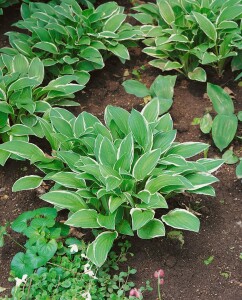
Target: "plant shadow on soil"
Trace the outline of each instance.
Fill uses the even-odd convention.
[[[163,268],[165,272],[165,283],[163,287],[163,296],[165,300],[215,300],[242,300],[242,262],[239,256],[242,251],[242,212],[241,181],[235,178],[235,166],[225,165],[215,173],[220,180],[215,186],[217,194],[215,198],[198,195],[194,196],[182,195],[169,200],[170,206],[175,204],[180,207],[199,207],[201,229],[199,233],[184,232],[185,244],[181,250],[179,244],[166,238],[158,238],[151,240],[141,240],[136,237],[131,240],[132,246],[131,250],[135,255],[128,260],[129,265],[137,269],[137,274],[132,277],[138,287],[150,279],[155,291],[145,295],[146,300],[155,300],[157,296],[156,289],[156,282],[153,277],[154,271]],[[108,104],[122,107],[129,110],[133,108],[140,110],[143,105],[143,100],[131,95],[126,94],[121,84],[123,80],[131,78],[132,71],[146,65],[146,70],[141,73],[142,82],[149,86],[160,72],[156,69],[148,66],[148,58],[142,54],[139,49],[133,49],[131,53],[131,60],[124,65],[114,58],[108,60],[104,69],[93,73],[91,80],[86,89],[76,96],[81,106],[73,111],[76,115],[84,110],[92,113],[102,120],[105,108]],[[206,84],[188,81],[187,79],[178,77],[175,89],[174,103],[171,112],[180,142],[189,141],[198,141],[212,143],[211,137],[201,133],[198,126],[190,125],[195,117],[201,117],[211,104],[204,96],[206,89]],[[35,190],[16,193],[11,192],[12,185],[20,177],[35,172],[35,168],[24,162],[8,161],[5,167],[0,167],[0,224],[14,219],[22,212],[47,205],[37,197]],[[16,252],[21,251],[7,239],[5,247],[0,250],[0,286],[10,289],[12,285],[8,282],[9,266],[12,258]],[[242,110],[242,92],[233,81],[233,74],[227,70],[223,79],[218,80],[214,72],[209,72],[208,81],[228,87],[234,92],[236,100],[234,102],[236,111]],[[6,9],[4,16],[0,20],[0,34],[10,30],[10,25],[19,18],[17,8]],[[208,157],[221,157],[219,151],[212,145],[208,153]],[[234,141],[232,145],[236,154],[242,157],[242,152],[238,141]],[[210,256],[214,256],[214,261],[208,266],[202,261]],[[227,279],[220,274],[228,271],[229,277]],[[6,45],[6,38],[0,41],[0,45]],[[131,74],[124,78],[124,73]]]

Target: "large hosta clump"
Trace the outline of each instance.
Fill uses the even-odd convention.
[[[127,16],[124,12],[124,8],[119,6],[116,2],[107,2],[95,8],[82,9],[78,3],[74,0],[66,0],[57,5],[53,2],[48,3],[37,3],[23,4],[21,10],[23,20],[19,21],[14,25],[21,29],[27,30],[27,33],[17,32],[8,32],[9,41],[13,49],[31,58],[36,56],[40,58],[49,72],[54,76],[59,75],[74,75],[80,77],[78,83],[82,84],[83,80],[83,72],[87,72],[98,69],[104,68],[104,61],[111,55],[115,55],[123,62],[129,58],[129,53],[127,47],[136,45],[135,40],[139,39],[140,31],[125,21]],[[8,54],[13,50],[6,47],[1,50]]]
[[[92,262],[99,266],[103,264],[114,241],[121,234],[133,236],[135,232],[141,239],[150,239],[162,236],[166,233],[165,224],[175,228],[198,232],[200,224],[198,218],[190,212],[184,209],[169,209],[169,203],[176,194],[187,192],[214,196],[215,192],[211,184],[218,180],[212,174],[224,161],[202,158],[196,161],[188,159],[209,148],[207,144],[195,142],[189,142],[181,143],[175,142],[177,132],[173,128],[173,123],[169,112],[161,115],[162,107],[162,99],[173,92],[173,85],[160,90],[159,97],[154,97],[140,112],[134,109],[130,113],[122,108],[112,106],[108,106],[105,111],[105,126],[97,118],[87,112],[83,112],[77,117],[64,109],[52,108],[42,121],[42,125],[46,132],[46,136],[53,148],[52,157],[47,156],[36,146],[23,142],[18,144],[11,142],[1,145],[0,149],[22,156],[30,160],[46,174],[44,178],[37,176],[27,176],[20,179],[14,184],[13,191],[37,187],[45,180],[53,180],[55,184],[51,191],[41,196],[42,199],[54,205],[59,209],[68,209],[70,213],[66,224],[76,227],[85,228],[95,228],[101,232],[88,248],[87,255]],[[159,212],[160,218],[156,215],[156,209],[164,209]]]

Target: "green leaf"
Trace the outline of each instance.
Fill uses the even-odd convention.
[[[131,168],[134,156],[134,144],[133,137],[131,133],[129,133],[122,141],[120,145],[118,150],[117,155],[118,160],[122,160],[120,166],[120,168],[129,172]]]
[[[126,92],[130,94],[132,94],[138,97],[142,97],[142,98],[146,96],[150,95],[150,91],[149,90],[145,85],[140,82],[136,80],[127,80],[122,83],[122,84],[125,89]]]
[[[108,204],[109,205],[109,209],[111,214],[117,210],[121,205],[127,201],[127,200],[122,194],[120,197],[116,196],[110,196]]]
[[[233,115],[217,115],[214,120],[213,122],[212,129],[212,134],[213,140],[215,144],[219,149],[221,151],[227,147],[231,142],[234,138],[236,133],[238,124],[238,120],[236,116],[232,114]]]
[[[103,31],[116,32],[118,29],[122,24],[125,20],[127,16],[126,14],[117,14],[113,16],[107,19],[107,20],[103,27]]]
[[[108,50],[109,50],[115,55],[124,60],[126,60],[130,59],[130,56],[127,48],[122,44],[118,43],[117,45],[113,46],[108,46]]]
[[[105,114],[104,116],[106,125],[110,128],[112,121],[116,123],[119,130],[125,135],[126,135],[130,132],[128,124],[128,120],[130,115],[128,111],[127,111],[122,108],[109,105],[108,105],[105,110]]]
[[[175,145],[166,153],[167,155],[174,154],[182,156],[185,158],[189,158],[194,156],[208,149],[209,145],[204,143],[194,142],[184,142],[186,143],[182,143]]]
[[[4,246],[4,235],[8,234],[7,233],[7,228],[9,224],[8,223],[4,226],[0,226],[0,248]]]
[[[219,24],[224,21],[227,20],[234,20],[239,16],[242,14],[242,5],[234,5],[232,6],[228,6],[223,9],[218,17],[216,21],[217,24]]]
[[[136,180],[141,180],[145,179],[145,177],[149,175],[156,166],[159,160],[161,152],[160,149],[156,149],[156,150],[151,151],[144,154],[137,160],[134,166],[132,174]]]
[[[213,122],[213,120],[210,114],[208,113],[206,114],[201,118],[200,123],[200,127],[201,131],[205,134],[207,134],[211,131]]]
[[[186,175],[185,177],[190,181],[193,186],[193,188],[188,190],[193,190],[198,189],[216,182],[218,181],[218,179],[210,174],[199,172],[201,173],[195,173]]]
[[[162,116],[158,119],[157,124],[155,128],[159,131],[164,132],[172,131],[173,127],[173,121],[170,114],[168,113],[166,113],[166,114]]]
[[[57,54],[59,53],[58,49],[56,45],[52,43],[44,41],[40,42],[39,42],[34,45],[33,48],[37,48],[44,51],[48,52],[52,54]]]
[[[205,82],[207,81],[207,77],[206,72],[203,68],[199,67],[195,68],[192,72],[188,72],[188,77],[192,80],[200,81],[201,82]]]
[[[168,150],[170,148],[176,137],[176,130],[172,130],[162,133],[157,133],[154,137],[153,148],[156,149],[160,150],[161,154],[162,154]]]
[[[43,82],[44,78],[44,66],[41,60],[37,57],[35,57],[31,62],[29,68],[29,72],[28,70],[29,77],[33,77],[33,78],[37,79],[40,84]]]
[[[0,101],[0,112],[8,114],[14,114],[14,111],[12,106],[6,102],[4,101]]]
[[[103,68],[104,66],[103,58],[100,52],[96,49],[92,47],[87,47],[81,52],[81,56],[82,58],[97,64],[98,66],[99,64],[99,68]]]
[[[116,213],[112,213],[114,214],[106,215],[99,214],[97,218],[97,221],[100,226],[105,228],[108,229],[113,230],[115,229],[115,225]]]
[[[165,76],[159,75],[154,81],[151,86],[150,89],[152,96],[153,97],[157,97],[159,100],[159,105],[160,103],[159,110],[159,115],[161,115],[165,113],[169,110],[172,105],[173,102],[174,88],[176,81],[177,76],[173,76],[169,75]]]
[[[148,181],[147,182],[145,188],[147,190],[152,194],[153,194],[159,191],[163,188],[169,186],[177,186],[184,187],[184,185],[182,181],[177,177],[172,175],[167,174],[164,174],[160,175],[155,178],[151,179]]]
[[[234,153],[232,150],[227,150],[222,156],[222,158],[225,162],[227,164],[234,164],[238,162],[239,160],[239,159]]]
[[[87,252],[87,256],[90,260],[93,263],[97,266],[100,267],[103,265],[107,258],[108,254],[111,249],[113,245],[114,240],[116,239],[118,235],[117,232],[112,232],[108,231],[100,234],[97,237],[88,247]],[[99,250],[102,249],[102,251]]]
[[[242,177],[242,160],[239,161],[241,162],[237,165],[236,170],[236,175],[240,180]]]
[[[159,110],[160,102],[158,98],[156,97],[146,104],[144,108],[142,109],[141,113],[146,119],[149,123],[156,122],[159,115]]]
[[[14,57],[12,62],[13,68],[13,72],[21,73],[22,74],[26,74],[28,72],[29,64],[28,60],[24,55],[20,54],[19,54],[15,56]]]
[[[175,15],[168,1],[161,0],[157,0],[157,4],[159,9],[159,11],[164,21],[169,25],[171,25],[174,21],[175,23]]]
[[[239,121],[242,122],[242,111],[239,111],[237,115]]]
[[[204,15],[197,12],[193,12],[193,14],[202,31],[211,39],[212,39],[215,43],[217,39],[217,32],[215,27],[213,23]]]
[[[132,208],[130,212],[130,213],[132,220],[132,230],[137,230],[144,226],[146,224],[151,220],[153,219],[155,214],[154,211],[150,210],[144,210],[137,208]]]
[[[147,149],[148,150],[151,146],[151,133],[149,129],[148,124],[145,118],[137,111],[133,109],[131,112],[129,119],[129,125],[135,139],[140,146],[145,150]]]
[[[165,236],[165,227],[162,221],[161,221],[157,219],[154,219],[150,221],[144,226],[137,231],[138,236],[142,239],[150,239],[162,236]]]
[[[46,242],[45,238],[40,238],[39,240],[38,238],[36,245],[38,253],[41,257],[47,261],[48,261],[53,257],[57,250],[57,242],[55,239],[49,240],[51,241]]]
[[[33,265],[31,265],[27,259],[25,254],[22,252],[18,252],[13,258],[11,262],[11,269],[14,273],[14,277],[15,276],[19,278],[22,278],[23,275],[30,275],[33,273],[34,269]]]
[[[86,186],[84,182],[76,177],[76,174],[72,172],[58,172],[51,176],[48,176],[48,180],[52,180],[61,185],[70,188],[82,188]]]
[[[203,261],[205,265],[208,265],[212,263],[214,259],[214,256],[211,256],[206,259],[204,260]]]
[[[51,191],[45,194],[40,197],[41,199],[58,207],[62,209],[68,209],[73,212],[75,212],[79,210],[87,207],[86,203],[82,200],[82,198],[75,193],[73,192],[66,191],[60,190],[56,190],[58,191]]]
[[[117,152],[114,146],[110,140],[108,138],[104,137],[100,145],[99,153],[98,158],[101,164],[113,167],[115,163],[117,160]]]
[[[134,236],[134,234],[128,221],[124,219],[125,220],[123,220],[118,224],[116,226],[116,230],[120,233],[125,235]]]
[[[177,229],[189,230],[190,231],[199,232],[200,224],[200,222],[198,218],[194,215],[186,210],[182,209],[174,209],[167,214],[162,216],[162,221],[166,223],[167,225]]]
[[[23,77],[18,79],[11,84],[8,89],[8,93],[12,91],[14,91],[23,90],[24,88],[36,86],[40,83],[35,79],[33,78]]]
[[[0,149],[7,151],[11,153],[19,156],[26,159],[30,160],[32,164],[33,163],[39,161],[43,161],[48,160],[49,162],[49,159],[47,159],[41,149],[40,149],[35,145],[27,142],[21,141],[11,141],[0,145]]]
[[[207,86],[207,93],[213,104],[214,109],[218,114],[229,115],[233,114],[234,112],[234,105],[232,100],[228,94],[220,87],[219,86],[208,83]]]
[[[43,178],[39,176],[31,175],[29,176],[25,176],[17,180],[14,184],[12,188],[12,191],[15,192],[19,191],[26,190],[34,189],[38,187],[42,184]]]
[[[71,216],[65,223],[65,224],[73,227],[90,228],[99,228],[100,226],[97,221],[97,216],[98,216],[97,212],[93,209],[82,209],[71,215]]]

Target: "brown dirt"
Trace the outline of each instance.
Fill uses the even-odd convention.
[[[242,230],[241,181],[235,178],[235,166],[224,165],[216,174],[221,181],[215,185],[217,193],[215,198],[200,196],[189,197],[185,195],[172,200],[182,207],[186,205],[194,209],[199,208],[201,223],[201,230],[199,234],[184,231],[185,243],[181,250],[179,244],[166,238],[147,241],[135,238],[131,241],[133,246],[131,251],[136,255],[129,260],[129,265],[136,268],[138,272],[133,278],[139,288],[147,280],[151,280],[152,285],[156,288],[156,283],[153,278],[154,271],[161,268],[165,270],[165,284],[163,288],[163,299],[168,300],[212,300],[216,299],[227,300],[242,300],[242,260],[238,257],[242,251]],[[120,106],[130,110],[134,107],[139,109],[143,106],[142,99],[126,94],[121,84],[124,79],[124,71],[128,69],[131,78],[133,69],[138,69],[143,65],[147,65],[147,57],[141,54],[139,50],[132,50],[131,60],[123,66],[116,58],[111,58],[107,63],[105,69],[94,73],[85,91],[79,93],[77,97],[81,105],[75,112],[76,114],[84,110],[91,112],[102,119],[105,108],[108,104]],[[178,78],[175,90],[174,104],[171,111],[175,127],[178,131],[178,141],[200,141],[212,143],[211,137],[203,135],[197,126],[190,125],[194,117],[201,117],[207,108],[211,106],[208,100],[203,97],[207,85],[189,81],[183,78]],[[27,174],[33,174],[34,168],[23,162],[9,161],[4,168],[0,167],[0,224],[12,220],[22,212],[45,205],[45,203],[39,200],[34,191],[17,193],[12,193],[11,188],[16,179]],[[10,288],[11,284],[7,281],[10,262],[14,254],[20,250],[9,241],[0,253],[0,286]],[[219,81],[214,73],[210,72],[209,81],[228,87],[236,94],[235,104],[236,110],[242,110],[242,92],[233,81],[233,77],[230,72],[226,72],[224,77]],[[12,10],[8,9],[4,17],[0,17],[0,34],[9,30],[9,24],[16,20],[17,16],[16,9],[12,15]],[[149,86],[159,73],[159,71],[148,66],[141,74],[142,81]],[[209,152],[209,157],[222,156],[212,145]],[[155,300],[157,296],[156,289],[153,292],[145,295],[145,300]],[[242,157],[241,147],[237,140],[233,144],[236,153]],[[210,256],[214,256],[214,260],[208,267],[202,262]],[[222,276],[225,271],[229,275],[229,279]],[[0,45],[4,45],[1,40]]]

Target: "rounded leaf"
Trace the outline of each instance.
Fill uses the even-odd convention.
[[[177,229],[189,230],[190,231],[199,232],[200,226],[200,222],[198,218],[190,212],[186,210],[182,209],[174,209],[167,214],[162,216],[162,221],[167,224],[167,225]]]

